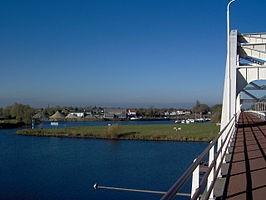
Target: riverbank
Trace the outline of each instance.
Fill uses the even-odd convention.
[[[10,120],[0,120],[0,129],[8,129],[19,128],[27,126],[24,124],[26,123],[20,122],[16,121],[18,120],[13,120],[14,119]]]
[[[62,137],[90,138],[99,139],[124,140],[140,140],[163,141],[209,141],[217,135],[219,131],[219,127],[212,123],[206,124],[191,124],[185,125],[181,124],[177,125],[123,125],[101,126],[89,126],[77,127],[59,128],[37,129],[28,129],[18,130],[17,133],[19,135],[32,136]]]

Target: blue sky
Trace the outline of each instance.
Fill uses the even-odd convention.
[[[207,0],[202,1],[194,0],[101,0],[73,1],[46,0],[8,1],[0,0],[0,106],[18,102],[30,104],[34,106],[61,105],[92,105],[115,106],[157,106],[164,107],[188,105],[198,100],[210,104],[221,103],[222,95],[226,50],[226,7],[227,1]],[[266,15],[265,9],[266,5],[266,0],[239,0],[232,5],[231,23],[232,28],[236,28],[242,32],[261,32],[266,31],[265,21]]]

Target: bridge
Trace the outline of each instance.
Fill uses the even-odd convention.
[[[265,110],[265,105],[262,103],[258,103],[254,110],[246,111],[242,111],[242,106],[245,100],[243,94],[249,97],[250,102],[256,102],[260,100],[249,90],[265,90],[265,86],[260,86],[253,81],[266,80],[266,33],[255,33],[243,34],[233,29],[230,33],[225,75],[224,84],[223,103],[221,125],[220,133],[194,161],[184,173],[162,197],[161,200],[178,199],[177,195],[183,186],[190,178],[192,183],[191,188],[190,199],[196,200],[197,199],[216,199],[253,200],[266,199],[266,159],[265,155],[266,151],[266,127]],[[202,163],[206,163],[207,165],[202,176]]]
[[[259,98],[250,91],[261,91],[266,90],[266,86],[257,84],[258,80],[266,80],[266,33],[247,33],[243,34],[236,30],[229,31],[229,6],[235,0],[231,0],[227,6],[228,34],[227,55],[225,72],[221,124],[220,131],[217,137],[212,140],[207,147],[191,164],[187,169],[166,192],[158,191],[111,187],[94,185],[95,189],[99,188],[104,189],[158,194],[162,195],[161,200],[168,200],[177,199],[181,196],[186,199],[197,200],[211,200],[216,199],[227,200],[262,200],[266,199],[266,159],[265,155],[266,151],[266,102],[261,102]],[[191,183],[191,189],[190,193],[183,193],[182,188],[189,180]],[[243,110],[245,102],[256,103],[252,110]]]
[[[253,81],[262,80],[266,80],[266,33],[255,33],[243,34],[233,29],[228,36],[228,51],[225,74],[222,112],[220,132],[209,144],[205,150],[196,158],[187,169],[170,188],[167,192],[159,191],[123,188],[94,185],[94,189],[107,189],[125,191],[161,194],[161,200],[168,200],[177,199],[182,195],[182,199],[201,200],[211,200],[216,199],[227,200],[262,200],[266,199],[266,159],[265,155],[266,151],[266,103],[261,101],[252,91],[261,91],[266,89],[266,86],[260,85]],[[243,111],[243,105],[246,100],[253,103],[257,102],[252,110]],[[190,193],[183,193],[182,188],[189,180],[191,183],[191,189]],[[245,100],[244,95],[250,98]]]

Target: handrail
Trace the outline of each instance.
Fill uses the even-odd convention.
[[[198,167],[203,160],[208,154],[212,147],[214,147],[218,141],[223,135],[231,123],[232,123],[229,130],[227,135],[218,150],[213,163],[209,166],[210,170],[208,170],[208,174],[205,177],[207,178],[215,164],[218,157],[223,149],[224,145],[228,139],[228,137],[230,138],[229,133],[231,132],[232,128],[235,123],[231,122],[235,122],[234,119],[236,119],[237,114],[235,114],[228,123],[219,133],[212,141],[208,146],[198,157],[187,169],[183,174],[172,186],[167,192],[166,194],[162,196],[161,200],[170,200],[176,197],[176,195],[175,195],[181,188],[188,179],[188,178],[192,176],[193,171]],[[198,188],[195,193],[198,193],[197,198],[199,196],[200,188]],[[223,156],[222,154],[221,164],[223,159],[225,154]],[[227,145],[226,147],[228,147],[229,141]]]
[[[215,167],[216,161],[220,154],[223,148],[223,147],[225,144],[230,135],[231,134],[228,134],[225,139],[222,143],[221,147],[220,148],[217,152],[214,159],[211,164],[208,168],[208,171],[205,173],[203,178],[202,179],[199,187],[191,199],[196,199],[200,196],[200,192],[199,194],[202,184],[203,186],[205,182],[206,182],[209,175],[212,170],[213,167]],[[218,170],[216,172],[218,176],[218,174],[220,165],[223,163],[221,161],[219,165],[217,168]],[[222,160],[221,158],[222,161],[226,153],[225,151],[222,156]],[[229,132],[232,130],[233,126],[231,126]],[[226,148],[229,146],[229,143],[227,143]]]

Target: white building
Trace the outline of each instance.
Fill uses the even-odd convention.
[[[68,114],[71,114],[69,115],[75,116],[81,118],[85,116],[84,112],[72,112]]]
[[[127,115],[130,116],[136,116],[136,111],[130,110],[130,108],[127,112]]]

